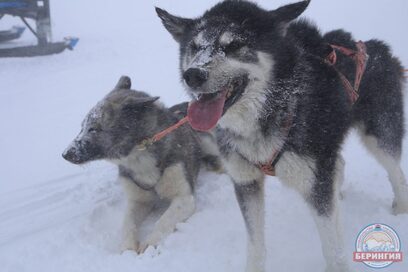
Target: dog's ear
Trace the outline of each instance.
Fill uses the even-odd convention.
[[[292,4],[286,5],[279,8],[270,12],[272,19],[282,28],[284,33],[289,23],[293,20],[300,16],[306,9],[309,5],[311,1],[312,0],[306,0]]]
[[[148,105],[153,103],[159,99],[161,97],[156,96],[154,97],[142,97],[138,99],[138,103],[144,105]]]
[[[152,97],[148,96],[146,97],[142,97],[128,96],[122,101],[121,105],[121,109],[124,114],[130,116],[135,114],[139,114],[142,111],[144,111],[144,108],[149,106],[159,99],[159,97]]]
[[[130,77],[126,76],[122,76],[119,80],[115,87],[115,89],[130,89],[131,87],[131,81]]]
[[[148,96],[144,97],[138,97],[131,95],[130,95],[123,100],[122,104],[126,107],[136,106],[147,105],[151,104],[158,100],[161,97],[152,97]]]
[[[159,18],[161,19],[164,26],[177,42],[180,42],[182,36],[185,32],[188,26],[192,24],[194,20],[179,17],[172,15],[166,11],[157,7],[156,8],[156,12]]]
[[[303,0],[305,1],[298,2],[296,3],[283,6],[275,10],[271,11],[271,13],[275,20],[288,23],[300,16],[306,9],[309,5],[311,1],[312,0]]]

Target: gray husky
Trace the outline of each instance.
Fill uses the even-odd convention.
[[[160,141],[148,146],[140,146],[141,142],[177,122],[179,117],[167,109],[158,102],[158,97],[152,97],[143,92],[131,90],[131,82],[129,77],[122,77],[112,91],[89,112],[82,124],[82,130],[63,154],[64,159],[75,164],[83,164],[91,161],[105,159],[119,166],[119,179],[123,186],[127,195],[127,211],[123,225],[124,233],[123,250],[131,249],[141,253],[149,246],[156,246],[161,240],[175,229],[177,223],[184,221],[192,215],[195,209],[195,199],[193,195],[194,186],[203,158],[207,162],[213,158],[212,165],[218,167],[216,153],[203,153],[197,137],[189,126],[183,126]],[[160,199],[170,202],[169,206],[155,224],[153,230],[142,241],[140,234],[140,227]],[[207,141],[206,145],[211,145],[211,141]]]
[[[352,106],[336,70],[324,61],[319,52],[311,52],[326,42],[322,36],[303,37],[313,26],[305,22],[293,28],[291,23],[307,8],[309,0],[289,5],[270,11],[265,10],[250,2],[228,0],[218,4],[196,19],[188,19],[172,15],[161,9],[156,10],[165,27],[180,45],[180,71],[188,93],[194,98],[188,110],[189,120],[194,129],[205,131],[217,126],[217,137],[226,170],[234,182],[236,194],[246,223],[248,234],[248,249],[247,272],[264,272],[264,174],[258,165],[269,164],[275,153],[281,151],[275,162],[276,175],[285,184],[297,190],[310,208],[321,239],[327,272],[343,272],[350,271],[347,260],[350,256],[344,252],[342,233],[338,208],[339,188],[343,178],[344,163],[340,154],[340,149],[348,130],[353,126],[357,128],[368,148],[387,170],[395,195],[395,209],[397,213],[408,212],[408,187],[400,166],[401,147],[404,130],[402,98],[403,80],[400,62],[392,56],[388,47],[375,42],[368,45],[376,57],[370,59],[360,90],[360,99]],[[345,69],[355,69],[347,61],[340,59],[340,65]],[[310,42],[317,44],[310,49]],[[297,29],[299,33],[291,33]]]

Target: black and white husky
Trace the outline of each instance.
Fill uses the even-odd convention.
[[[313,26],[305,22],[299,24],[295,27],[292,22],[307,8],[309,0],[289,5],[270,11],[265,10],[250,2],[228,0],[218,4],[196,19],[178,17],[158,8],[156,10],[165,27],[180,45],[180,70],[188,92],[194,99],[189,108],[190,123],[195,129],[205,131],[217,125],[217,137],[227,172],[234,182],[236,194],[248,229],[248,249],[247,271],[256,272],[264,271],[264,175],[257,165],[268,163],[276,150],[282,150],[282,154],[276,165],[276,175],[287,185],[298,191],[311,209],[321,239],[328,272],[341,272],[350,271],[347,264],[348,254],[344,253],[342,233],[338,209],[339,187],[342,181],[344,164],[339,151],[349,128],[353,126],[358,129],[366,146],[386,169],[395,194],[394,208],[397,213],[408,212],[408,186],[399,165],[403,133],[403,104],[402,97],[403,79],[399,62],[392,56],[387,46],[375,41],[367,43],[371,57],[360,89],[361,95],[359,101],[352,106],[336,71],[324,62],[319,49],[323,42],[340,39],[344,33],[334,32],[323,38]],[[340,69],[348,69],[347,75],[351,74],[355,67],[344,59],[339,59]],[[288,136],[285,128],[288,121],[292,119]],[[316,36],[306,36],[313,30]]]
[[[176,123],[180,117],[158,102],[158,97],[152,97],[143,92],[132,90],[130,78],[122,77],[113,90],[88,113],[82,124],[82,130],[62,155],[65,159],[75,164],[83,164],[91,161],[105,159],[119,166],[119,179],[123,186],[127,197],[127,211],[123,225],[124,235],[122,250],[134,250],[141,254],[148,246],[156,246],[160,241],[174,230],[177,224],[189,218],[193,213],[195,209],[194,187],[201,164],[210,165],[212,170],[218,170],[219,167],[216,144],[211,142],[211,136],[203,134],[203,143],[198,139],[196,134],[187,126],[181,127],[176,131],[150,146],[139,145],[146,139]],[[161,216],[145,239],[140,234],[140,229],[143,223],[157,204],[164,201],[170,203],[167,209]],[[181,107],[174,105],[173,111]]]

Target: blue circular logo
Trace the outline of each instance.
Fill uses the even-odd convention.
[[[356,242],[356,250],[353,255],[353,260],[356,262],[361,262],[372,268],[384,268],[395,262],[401,262],[403,258],[403,254],[400,250],[401,246],[400,238],[394,229],[384,224],[377,223],[368,226],[361,231],[358,236]]]

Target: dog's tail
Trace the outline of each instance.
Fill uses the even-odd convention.
[[[376,62],[369,68],[377,69],[379,74],[380,73],[386,74],[393,77],[388,79],[390,80],[404,82],[404,68],[401,63],[399,59],[395,57],[392,53],[389,45],[384,42],[379,40],[374,39],[366,42],[365,43],[367,47],[367,52],[369,55],[371,60]]]
[[[374,136],[378,139],[379,146],[385,151],[393,156],[400,157],[402,146],[402,140],[405,132],[404,107],[404,85],[406,80],[404,77],[403,67],[400,61],[393,55],[389,46],[382,41],[373,39],[365,42],[369,59],[367,63],[367,67],[360,86],[360,97],[353,109],[354,120],[363,125],[365,129],[364,133]]]
[[[324,42],[322,35],[318,27],[313,23],[306,19],[302,18],[290,24],[287,32],[289,37],[295,40],[296,43],[308,53],[317,56],[324,58],[327,52],[327,46]]]
[[[339,30],[330,31],[323,36],[323,38],[327,43],[341,46],[352,49],[355,49],[356,45],[351,33],[339,29]]]

